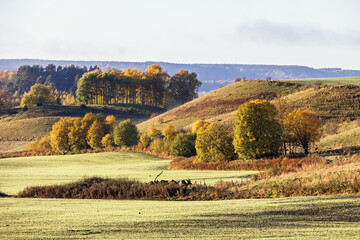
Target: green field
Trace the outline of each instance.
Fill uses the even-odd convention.
[[[161,239],[165,238],[176,239],[315,239],[358,239],[360,232],[360,196],[348,196],[309,197],[280,199],[256,199],[244,200],[175,202],[171,201],[141,201],[50,199],[20,199],[10,198],[0,199],[0,235],[2,239]]]
[[[165,170],[171,160],[166,160],[143,154],[126,152],[112,152],[110,153],[99,153],[57,156],[47,156],[0,159],[0,192],[8,194],[16,194],[27,186],[31,186],[46,185],[60,183],[65,183],[78,180],[86,176],[88,177],[95,176],[116,178],[125,177],[146,182],[153,180],[161,171],[165,171],[157,180],[165,179],[166,180],[172,179],[176,180],[189,179],[193,182],[213,184],[221,180],[227,181],[240,180],[250,174],[256,173],[256,171],[189,171],[185,170],[179,171]]]

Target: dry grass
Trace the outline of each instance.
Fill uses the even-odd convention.
[[[298,85],[276,81],[252,80],[241,81],[218,89],[202,97],[198,98],[179,107],[162,114],[142,123],[138,124],[139,132],[146,132],[149,126],[153,124],[159,129],[163,129],[166,125],[170,124],[179,129],[191,124],[199,119],[207,119],[215,117],[221,114],[226,114],[234,111],[238,109],[239,105],[253,99],[263,99],[272,100],[278,95],[276,94],[285,95],[299,90]]]

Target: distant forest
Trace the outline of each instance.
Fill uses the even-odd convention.
[[[31,66],[27,65],[21,66],[19,68],[7,84],[7,89],[11,92],[16,92],[20,95],[30,90],[30,87],[36,84],[43,84],[48,85],[57,90],[75,93],[77,87],[77,83],[84,73],[98,69],[98,66],[86,68],[86,66],[82,67],[72,65],[63,67],[61,66],[55,66],[54,64],[50,64],[45,67],[38,65]]]
[[[76,95],[78,102],[88,104],[112,104],[123,103],[147,105],[162,107],[173,107],[184,103],[198,97],[198,90],[202,83],[197,78],[197,74],[182,70],[171,76],[157,64],[150,65],[144,72],[136,68],[128,68],[123,70],[109,69],[105,71],[101,71],[97,66],[84,67],[80,67],[72,65],[63,67],[50,64],[45,67],[38,65],[29,66],[29,65],[20,66],[16,73],[3,72],[3,77],[2,81],[6,82],[6,87],[9,92],[19,97],[28,92],[33,85],[40,84],[50,86],[59,93],[67,95]]]

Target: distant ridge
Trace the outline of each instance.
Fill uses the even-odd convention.
[[[208,92],[216,89],[222,86],[232,83],[235,78],[241,78],[245,77],[249,79],[265,79],[269,77],[272,79],[293,79],[316,78],[349,77],[353,77],[360,76],[360,70],[344,70],[340,68],[321,68],[317,69],[305,66],[287,65],[264,65],[242,64],[185,64],[162,62],[157,61],[139,62],[111,61],[89,61],[55,60],[25,59],[0,59],[0,70],[17,70],[18,67],[22,65],[40,65],[45,66],[51,63],[57,65],[67,66],[72,64],[79,66],[92,66],[96,65],[103,70],[110,68],[120,69],[131,68],[135,67],[143,71],[147,69],[147,65],[158,64],[171,75],[180,70],[186,70],[198,73],[198,79],[204,83],[199,90]]]

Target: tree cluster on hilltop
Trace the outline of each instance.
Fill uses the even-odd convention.
[[[145,72],[135,68],[131,69],[120,70],[110,69],[106,71],[97,70],[86,73],[78,82],[78,88],[76,92],[78,101],[87,104],[109,104],[124,103],[148,105],[163,107],[170,107],[164,105],[179,105],[198,97],[198,89],[202,83],[197,80],[197,74],[186,71],[181,71],[175,74],[171,77],[158,65],[150,65]]]

